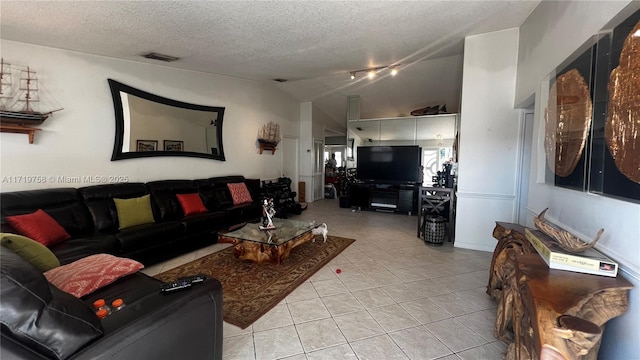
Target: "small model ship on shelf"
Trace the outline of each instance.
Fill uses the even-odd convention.
[[[263,150],[269,150],[274,153],[277,146],[281,139],[279,125],[270,121],[269,123],[263,125],[258,134],[258,141],[260,145],[260,154],[262,154]]]
[[[23,68],[7,63],[2,58],[0,61],[0,123],[7,124],[15,124],[25,126],[41,124],[45,120],[54,112],[62,110],[51,96],[40,98],[46,94],[44,90],[39,88],[38,80],[35,72],[28,67]]]

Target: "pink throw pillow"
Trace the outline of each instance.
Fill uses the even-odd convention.
[[[190,194],[177,194],[176,196],[181,205],[185,216],[198,213],[207,212],[207,209],[204,204],[198,193],[194,193]]]
[[[227,185],[231,194],[233,200],[233,204],[236,205],[253,201],[247,187],[245,183],[228,183]]]
[[[62,290],[79,298],[105,286],[124,276],[132,274],[144,268],[144,265],[134,260],[125,258],[121,258],[106,254],[98,254],[83,258],[69,264],[63,265],[50,270],[44,273],[44,275],[50,283]]]
[[[7,222],[22,235],[32,239],[46,246],[49,246],[70,238],[70,236],[66,231],[59,223],[43,210],[39,209],[33,213],[29,214],[10,216],[6,217]]]

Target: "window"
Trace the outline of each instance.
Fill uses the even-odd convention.
[[[438,149],[423,149],[423,162],[422,160],[423,167],[423,186],[427,187],[431,187],[433,183],[432,177],[437,176],[437,171],[439,171],[438,154]]]
[[[443,170],[442,167],[445,162],[452,160],[452,148],[434,148],[432,149],[423,149],[423,157],[422,161],[423,167],[423,186],[428,187],[433,186],[433,182],[432,177],[437,176],[437,172]]]

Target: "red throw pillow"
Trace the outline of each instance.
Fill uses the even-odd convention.
[[[60,266],[43,273],[47,280],[61,290],[71,294],[79,298],[107,285],[124,276],[135,273],[139,270],[145,268],[142,264],[131,259],[121,258],[106,254],[98,254],[86,257],[65,265]]]
[[[33,213],[29,214],[10,216],[6,217],[8,223],[22,235],[32,239],[46,246],[49,246],[70,238],[70,236],[66,231],[59,223],[43,210],[39,209]]]
[[[233,204],[236,205],[253,201],[247,187],[245,183],[228,183],[227,185],[231,194],[233,200]]]
[[[204,206],[203,202],[198,193],[194,193],[190,194],[176,194],[177,198],[180,203],[185,215],[185,216],[199,213],[206,212],[207,208]]]

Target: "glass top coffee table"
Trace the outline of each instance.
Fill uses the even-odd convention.
[[[218,242],[235,244],[235,254],[238,258],[246,260],[251,260],[258,263],[263,262],[272,262],[279,264],[288,257],[292,249],[315,238],[311,230],[316,227],[315,222],[284,219],[275,218],[273,222],[276,229],[263,230],[259,229],[259,223],[249,223],[239,229],[219,235]]]

